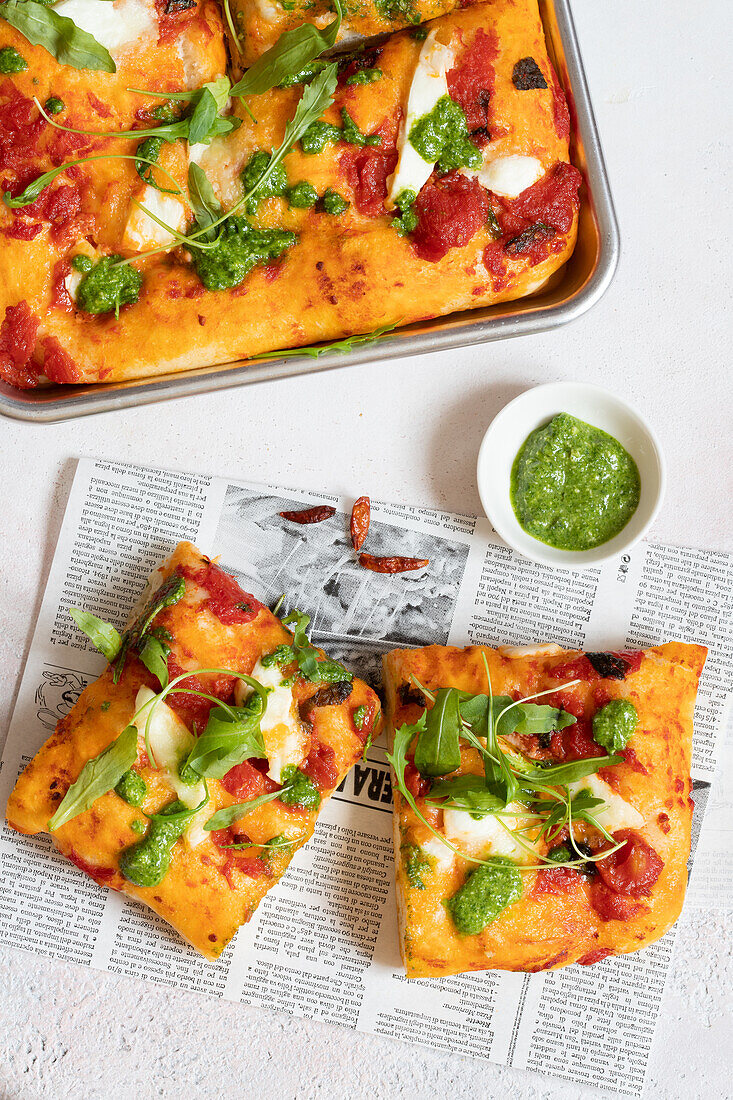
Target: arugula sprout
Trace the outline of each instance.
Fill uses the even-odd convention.
[[[594,816],[594,811],[605,803],[585,789],[571,797],[567,785],[622,760],[621,756],[600,756],[554,765],[534,762],[503,743],[515,732],[530,736],[571,726],[577,719],[563,710],[531,701],[578,682],[574,681],[519,700],[493,694],[488,664],[483,653],[488,693],[472,695],[453,689],[440,689],[434,694],[412,677],[426,699],[433,704],[431,710],[425,709],[417,722],[397,729],[392,753],[386,754],[395,774],[397,788],[420,821],[449,848],[471,862],[485,865],[487,861],[460,853],[425,819],[405,782],[406,754],[414,739],[414,765],[423,776],[449,776],[434,780],[426,797],[427,803],[438,808],[462,810],[477,819],[492,815],[513,840],[539,860],[541,866],[556,862],[537,855],[534,845],[543,837],[556,837],[567,826],[577,858],[566,864],[574,868],[587,861],[587,854],[578,850],[572,835],[572,822],[585,821],[613,843],[613,839]],[[467,742],[482,756],[485,775],[452,775],[461,764],[460,741]],[[503,820],[504,816],[514,821],[514,827]],[[516,805],[527,807],[517,812]]]
[[[227,828],[231,825],[262,805],[281,797],[289,788],[284,786],[283,788],[256,797],[243,803],[234,804],[223,808],[216,812],[204,825],[204,830],[208,832],[215,831]]]
[[[96,70],[111,73],[116,73],[116,65],[108,50],[89,33],[74,23],[72,19],[57,12],[42,0],[6,0],[0,6],[0,18],[18,30],[31,44],[43,46],[60,64],[77,69]]]
[[[281,84],[302,71],[321,54],[335,45],[343,16],[340,0],[333,0],[336,13],[335,19],[322,30],[311,23],[305,23],[280,35],[276,43],[261,56],[231,89],[231,96],[242,98],[246,96],[262,94]]]
[[[85,763],[77,779],[70,787],[48,823],[48,832],[53,832],[83,812],[89,809],[96,800],[113,789],[131,767],[137,757],[138,730],[130,723],[112,743],[94,758]]]
[[[219,706],[212,708],[205,729],[196,742],[184,766],[191,769],[197,777],[223,778],[230,769],[249,759],[260,759],[267,756],[260,725],[267,703],[267,693],[257,681],[242,675],[241,679],[252,687],[254,693],[241,707]]]
[[[119,651],[122,641],[120,634],[112,624],[105,622],[92,614],[76,608],[70,608],[69,613],[81,631],[89,637],[97,649],[110,661],[114,659]]]

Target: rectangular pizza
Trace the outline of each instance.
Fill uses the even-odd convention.
[[[217,959],[237,930],[284,873],[294,854],[311,836],[322,805],[364,751],[380,723],[379,699],[367,685],[309,643],[306,633],[308,617],[294,611],[282,621],[190,543],[181,543],[166,563],[124,635],[91,614],[74,611],[76,621],[108,658],[108,668],[86,690],[19,778],[7,805],[8,824],[21,833],[49,832],[55,846],[101,886],[119,890],[146,903],[208,959]]]
[[[104,6],[111,19],[145,11],[148,19],[138,39],[124,39],[104,21],[86,25],[108,44],[116,72],[70,67],[0,18],[3,48],[17,54],[16,71],[0,77],[0,383],[27,389],[50,383],[116,382],[249,358],[283,349],[369,334],[538,292],[573,253],[577,231],[581,174],[569,161],[569,110],[547,51],[537,0],[503,0],[463,7],[335,56],[319,56],[334,37],[310,23],[289,30],[235,83],[231,65],[225,74],[223,18],[214,0],[176,1],[117,0]],[[49,10],[35,0],[22,2],[85,22],[91,2],[66,0]],[[433,13],[420,3],[406,21]],[[102,64],[93,52],[74,63]],[[339,4],[328,27],[342,23]],[[245,12],[262,8],[249,0]]]
[[[387,718],[395,777],[395,850],[401,950],[408,978],[437,977],[461,972],[490,969],[534,972],[579,963],[587,966],[607,957],[636,951],[664,935],[680,914],[686,887],[692,813],[690,766],[693,717],[698,682],[707,651],[701,646],[673,642],[641,651],[582,653],[549,645],[529,648],[441,647],[393,651],[384,657]]]

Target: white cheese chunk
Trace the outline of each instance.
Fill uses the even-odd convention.
[[[468,811],[448,809],[443,812],[444,833],[446,837],[460,852],[480,858],[486,858],[490,856],[504,856],[521,863],[532,863],[537,856],[521,844],[505,829],[496,816],[489,815],[475,820]],[[520,803],[509,803],[501,820],[510,830],[529,824],[534,819]],[[530,843],[525,838],[525,844]]]
[[[641,827],[644,823],[643,815],[615,792],[602,778],[595,774],[567,785],[572,797],[583,790],[588,790],[595,797],[603,799],[606,805],[602,807],[598,807],[590,811],[599,824],[611,834],[620,829]]]
[[[510,658],[518,658],[554,655],[562,652],[561,646],[553,643],[549,643],[541,645],[516,646],[504,646],[498,647],[498,652],[503,656]]]
[[[543,165],[536,157],[515,155],[493,157],[475,172],[464,171],[466,175],[474,175],[484,187],[498,195],[510,198],[514,198],[540,179],[544,173]]]
[[[283,10],[282,6],[270,0],[253,0],[254,7],[262,20],[271,24],[275,24],[281,21],[283,17]],[[326,22],[328,22],[333,18],[330,13]]]
[[[64,278],[63,282],[66,289],[73,301],[76,301],[76,293],[83,277],[83,273],[75,270],[73,270]]]
[[[155,221],[144,211],[133,205],[125,229],[122,240],[123,247],[131,252],[170,246],[176,242],[174,236]],[[186,208],[180,198],[162,193],[150,185],[146,185],[137,200],[167,225],[179,232],[184,229],[186,220]]]
[[[284,685],[282,673],[276,665],[266,669],[258,660],[250,675],[268,690],[266,711],[260,723],[268,764],[268,776],[278,783],[282,783],[282,772],[286,767],[300,764],[306,755],[307,735],[299,719],[291,687]],[[251,694],[251,689],[240,680],[235,691],[235,697],[239,705]]]
[[[454,64],[455,56],[454,50],[436,40],[436,30],[432,29],[428,35],[422,47],[410,87],[406,112],[403,118],[397,143],[398,159],[395,171],[388,181],[388,198],[385,205],[390,209],[394,207],[396,199],[404,189],[419,193],[433,171],[434,164],[423,159],[407,138],[415,122],[433,110],[439,100],[448,93],[446,74]]]
[[[153,6],[141,0],[117,0],[113,4],[107,0],[60,0],[53,9],[58,15],[70,18],[77,27],[89,33],[114,56],[138,42],[158,34],[158,26]]]
[[[429,857],[435,861],[435,871],[442,871],[450,869],[454,863],[455,855],[448,845],[437,837],[431,836],[430,838],[423,841],[419,844],[420,849]]]
[[[195,738],[175,712],[162,701],[154,707],[148,707],[139,717],[136,724],[140,738],[144,738],[147,720],[149,716],[148,737],[155,764],[161,773],[167,785],[171,787],[180,801],[189,808],[197,806],[204,798],[206,793],[203,781],[192,786],[184,784],[179,777],[179,767],[189,754],[195,742]],[[137,694],[135,704],[136,712],[155,697],[155,692],[142,685]]]

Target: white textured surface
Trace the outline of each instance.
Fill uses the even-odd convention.
[[[728,243],[724,229],[730,190],[724,132],[729,79],[725,34],[729,0],[712,0],[692,11],[688,0],[575,0],[576,18],[615,195],[623,241],[621,268],[605,300],[575,325],[545,336],[235,391],[59,426],[37,427],[0,421],[0,466],[6,478],[0,525],[0,656],[5,688],[0,699],[0,729],[5,731],[67,495],[75,455],[84,454],[324,488],[464,511],[479,510],[474,471],[477,447],[490,417],[510,398],[540,380],[585,379],[606,385],[635,402],[657,427],[668,459],[669,495],[652,535],[669,542],[733,550],[733,510],[730,505],[731,399]],[[282,1095],[286,1097],[504,1097],[508,1100],[598,1097],[595,1090],[343,1030],[4,951],[0,1003],[0,1098],[6,1100],[75,1100]],[[731,1095],[730,1000],[733,978],[731,914],[689,911],[681,921],[676,958],[652,1057],[648,1098],[669,1100]]]

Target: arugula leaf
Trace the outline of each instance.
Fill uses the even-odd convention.
[[[311,621],[309,616],[295,609],[280,621],[285,625],[292,626],[293,640],[292,645],[293,657],[297,662],[301,675],[306,679],[312,682],[318,682],[318,653],[306,634],[306,630]]]
[[[531,703],[512,703],[511,708],[507,707],[502,710],[497,723],[497,736],[507,736],[514,733],[526,736],[538,735],[560,730],[576,723],[577,717],[559,708]]]
[[[262,94],[298,73],[322,53],[335,45],[343,14],[340,0],[334,0],[336,18],[321,31],[314,24],[306,23],[281,35],[275,44],[260,57],[231,89],[231,95],[239,97]]]
[[[216,812],[204,825],[204,830],[208,832],[224,829],[245,816],[261,805],[279,798],[289,787],[283,787],[282,789],[265,794],[243,803],[235,804],[225,807]]]
[[[49,831],[53,832],[89,808],[99,798],[114,788],[122,777],[131,767],[137,757],[138,732],[135,726],[129,724],[110,745],[97,756],[85,763],[77,779],[69,788],[48,824]]]
[[[194,745],[186,763],[197,775],[218,779],[222,779],[230,769],[249,759],[261,759],[267,755],[260,727],[260,722],[266,706],[266,696],[263,690],[262,695],[256,693],[241,707],[215,707],[211,710],[205,729]]]
[[[521,784],[547,786],[562,785],[574,782],[591,774],[595,774],[599,769],[616,765],[623,762],[622,755],[587,758],[543,768],[528,767],[521,775]]]
[[[415,751],[415,766],[422,775],[437,776],[454,771],[461,765],[461,755],[459,739],[461,728],[458,691],[454,688],[446,689],[441,688],[437,693],[433,707],[426,714],[426,730],[419,735]]]
[[[370,344],[386,333],[394,330],[401,323],[398,321],[391,324],[382,326],[368,333],[353,336],[316,347],[305,347],[264,353],[249,357],[251,361],[290,358],[305,355],[315,359],[330,352],[345,353],[356,347]]]
[[[88,636],[96,647],[110,663],[116,656],[122,643],[122,639],[115,627],[92,614],[76,608],[70,608],[69,612],[79,629]]]
[[[192,160],[189,166],[188,179],[189,199],[197,225],[204,231],[204,239],[213,241],[216,235],[215,231],[210,228],[224,212],[211,184],[202,168]]]
[[[428,801],[432,802],[437,799],[446,799],[438,804],[443,808],[452,808],[467,811],[476,819],[505,809],[505,800],[487,787],[484,779],[479,776],[465,775],[446,780],[439,780],[432,785]]]
[[[6,0],[0,6],[0,17],[16,29],[32,44],[42,46],[60,63],[76,69],[99,70],[110,73],[116,73],[116,65],[109,52],[91,34],[77,26],[70,18],[60,15],[51,7],[37,0]]]
[[[128,652],[132,646],[139,651],[145,647],[145,637],[155,617],[164,609],[177,603],[184,596],[186,585],[185,579],[180,575],[175,573],[166,579],[148,601],[132,625],[123,636],[119,650],[113,662],[113,682],[118,684]]]
[[[169,646],[159,638],[151,634],[145,636],[142,647],[139,651],[140,660],[151,673],[156,676],[162,688],[167,688],[169,681],[169,676],[167,660],[171,651]]]
[[[205,786],[205,795],[198,805],[192,808],[186,806],[178,800],[170,803],[159,812],[147,816],[151,825],[163,822],[169,826],[180,826],[185,824],[210,802],[209,790]]]
[[[189,120],[188,133],[188,144],[195,144],[203,142],[209,134],[218,113],[217,101],[209,88],[205,86]]]
[[[70,162],[66,162],[42,174],[28,184],[19,195],[14,196],[8,191],[3,192],[2,198],[5,205],[11,208],[20,208],[34,202],[42,191],[60,175],[65,172],[71,167],[87,162],[114,159],[135,161],[136,165],[140,163],[157,166],[157,161],[148,159],[141,154],[138,146],[138,152],[134,154],[97,154],[80,158]],[[162,168],[158,168],[175,185],[176,181]]]

